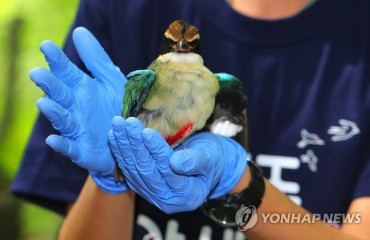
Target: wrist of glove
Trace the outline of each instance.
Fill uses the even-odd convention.
[[[126,182],[116,181],[113,174],[102,174],[98,172],[94,171],[89,171],[89,173],[92,178],[97,186],[102,190],[107,193],[112,194],[119,194],[125,192],[129,189],[128,186]]]

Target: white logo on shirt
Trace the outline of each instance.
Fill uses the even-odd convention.
[[[318,159],[313,150],[310,149],[306,151],[306,153],[301,155],[300,158],[302,163],[307,163],[307,164],[309,168],[312,172],[317,172],[317,165]]]
[[[179,223],[176,219],[172,219],[167,222],[167,227],[163,236],[159,227],[154,220],[143,214],[139,214],[137,218],[136,224],[142,227],[146,230],[147,234],[143,238],[143,240],[185,240],[187,239],[185,235],[179,231]],[[245,238],[243,234],[239,231],[228,228],[224,228],[222,240],[244,240]],[[212,229],[209,225],[205,225],[201,227],[201,228],[198,240],[212,240]],[[196,239],[194,236],[190,239]]]
[[[359,134],[360,133],[360,129],[358,128],[357,124],[351,121],[343,119],[341,119],[338,121],[340,126],[331,126],[327,131],[328,134],[331,135],[331,140],[335,142],[348,140],[349,139],[355,135]]]
[[[306,129],[302,129],[300,134],[301,136],[301,140],[297,143],[297,147],[301,148],[302,149],[309,145],[324,145],[325,143],[325,141],[323,140],[316,134],[308,132]]]

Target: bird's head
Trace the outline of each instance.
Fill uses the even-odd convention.
[[[183,54],[190,53],[194,53],[201,54],[200,44],[200,36],[197,28],[191,25],[187,22],[182,20],[176,20],[170,24],[168,28],[165,32],[165,40],[162,47],[161,54],[169,53],[171,52]]]

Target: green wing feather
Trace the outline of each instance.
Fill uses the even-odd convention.
[[[219,93],[231,91],[236,91],[237,94],[244,95],[242,85],[239,79],[234,76],[230,74],[224,73],[215,73],[217,74],[213,74],[217,77],[219,81],[220,89]]]
[[[146,69],[144,70],[137,70],[132,72],[127,75],[128,80],[125,86],[125,93],[123,106],[122,115],[125,119],[131,116],[137,116],[142,107],[142,106],[145,101],[148,94],[151,89],[156,78],[156,73],[151,70]]]

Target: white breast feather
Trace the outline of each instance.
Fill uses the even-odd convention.
[[[199,54],[193,53],[168,53],[160,56],[159,59],[164,62],[170,61],[173,62],[183,62],[196,63],[198,62],[203,63],[203,59],[202,58]]]

